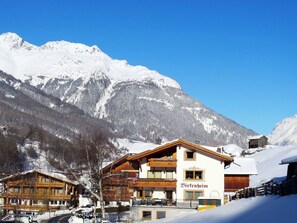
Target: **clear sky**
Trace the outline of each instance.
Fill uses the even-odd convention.
[[[112,58],[126,60],[132,65],[142,65],[174,79],[179,83],[185,92],[215,111],[261,134],[267,134],[271,132],[276,123],[287,117],[297,114],[297,0],[291,0],[177,0],[79,0],[1,0],[0,5],[1,9],[0,18],[0,33],[9,32],[15,32],[27,41],[36,45],[41,45],[49,41],[63,40],[83,43],[87,45],[96,45]]]

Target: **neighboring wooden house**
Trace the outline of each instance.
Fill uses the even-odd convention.
[[[78,200],[78,184],[65,178],[35,170],[17,174],[1,179],[2,189],[0,197],[4,199],[3,209],[8,212],[31,212],[48,211],[60,209],[66,209],[69,205],[73,205],[77,204]]]
[[[230,192],[234,192],[240,189],[251,186],[250,185],[250,175],[256,175],[257,173],[256,164],[254,159],[252,158],[234,158],[234,160],[232,164],[226,168],[224,172],[225,176],[225,191],[226,193]]]
[[[281,163],[282,164],[289,164],[288,166],[287,173],[287,177],[286,179],[287,181],[292,179],[293,177],[297,177],[297,156],[293,156],[282,160]]]
[[[129,203],[132,195],[133,195],[133,191],[128,186],[128,182],[130,178],[135,179],[138,175],[138,168],[134,166],[126,159],[132,154],[127,154],[114,162],[110,164],[103,169],[104,177],[102,183],[103,189],[103,193],[104,201],[109,202],[116,202],[120,201]]]
[[[103,180],[104,194],[105,198],[109,201],[128,201],[129,197],[133,201],[133,205],[149,205],[176,206],[180,208],[194,208],[200,205],[213,205],[217,206],[223,204],[224,198],[224,170],[233,160],[233,158],[181,139],[180,139],[159,146],[151,150],[147,150],[137,154],[130,154],[125,156],[104,168],[105,180]],[[138,213],[136,219],[147,220],[164,217],[169,215],[169,209],[160,215],[160,213],[155,213],[156,209],[147,207]],[[123,200],[119,195],[121,191],[123,194]]]
[[[266,136],[262,135],[257,135],[259,136],[254,136],[249,138],[249,148],[254,148],[265,147],[268,143],[268,138]]]

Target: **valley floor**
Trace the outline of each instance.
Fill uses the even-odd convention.
[[[184,222],[191,223],[239,223],[237,222],[243,223],[274,222],[272,223],[283,222],[296,222],[297,199],[297,195],[292,195],[283,197],[277,196],[266,196],[243,199],[231,202],[223,206],[198,213],[189,214],[180,216],[173,219],[168,218],[163,220],[155,221],[151,222],[166,223],[186,223]]]

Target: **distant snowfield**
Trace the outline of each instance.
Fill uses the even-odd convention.
[[[146,150],[153,149],[160,145],[152,143],[147,143],[139,141],[126,139],[117,139],[118,144],[119,142],[119,148],[124,147],[128,149],[128,153],[138,153],[142,152]]]
[[[254,154],[250,156],[246,156],[249,157],[254,158],[256,162],[258,174],[256,175],[251,176],[250,185],[251,186],[257,186],[270,180],[274,178],[277,181],[284,179],[287,173],[287,166],[289,165],[280,165],[281,161],[282,160],[297,155],[297,145],[281,146],[274,146],[270,145],[263,151]]]
[[[251,198],[243,199],[236,201],[231,202],[223,206],[205,211],[197,213],[189,214],[185,214],[171,219],[167,218],[163,220],[152,221],[150,222],[186,223],[249,223],[272,222],[272,223],[279,222],[295,222],[296,217],[297,203],[297,195],[291,195],[289,196],[280,197],[278,196],[266,196]]]

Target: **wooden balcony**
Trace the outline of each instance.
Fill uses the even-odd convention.
[[[64,206],[50,206],[45,204],[43,205],[5,205],[1,207],[6,210],[19,210],[36,211],[44,211],[66,209],[66,207]]]
[[[39,187],[50,187],[63,188],[65,184],[66,183],[60,182],[35,182],[31,181],[21,182],[15,181],[11,181],[7,183],[7,186],[12,187],[19,187],[21,186],[26,187],[30,187],[34,186]]]
[[[8,193],[2,193],[0,196],[0,197],[5,198],[13,198],[28,199],[32,199],[49,200],[73,200],[71,199],[75,196],[71,195],[57,194],[52,194],[36,193],[32,194],[26,193],[16,193],[10,192]]]
[[[173,158],[152,158],[150,159],[149,160],[149,166],[152,167],[159,167],[176,168],[177,164],[177,160]]]
[[[129,181],[129,187],[134,188],[176,188],[176,179],[160,179],[142,178],[137,178],[139,179],[134,179]]]

